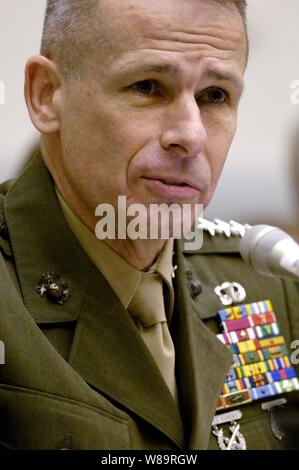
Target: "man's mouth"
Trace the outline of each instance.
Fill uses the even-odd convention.
[[[199,186],[194,180],[194,179],[186,177],[172,176],[163,177],[159,176],[153,176],[149,177],[144,177],[144,179],[155,181],[159,181],[164,184],[166,185],[181,186],[187,186],[195,189],[200,190]]]
[[[188,184],[184,182],[180,182],[175,180],[169,179],[159,179],[157,180],[167,185],[182,186],[191,186],[189,185]]]
[[[145,177],[143,178],[147,185],[150,189],[161,197],[169,199],[170,198],[177,201],[186,200],[194,200],[198,195],[200,190],[198,186],[190,179],[175,177],[167,177],[167,178],[156,176],[158,177]]]

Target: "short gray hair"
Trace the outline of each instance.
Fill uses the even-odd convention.
[[[41,46],[41,55],[58,62],[66,74],[71,75],[78,69],[91,45],[95,40],[95,32],[92,28],[95,18],[99,18],[100,4],[100,0],[47,0],[47,4],[44,23]]]
[[[95,30],[97,30],[99,40],[101,38],[100,17],[100,4],[101,0],[47,0],[47,4],[42,37],[41,50],[42,55],[52,60],[56,60],[67,75],[74,75],[82,62],[86,56],[86,51],[90,50],[91,44],[97,44],[97,38],[95,38]],[[226,6],[225,4],[234,4],[239,12],[243,21],[247,35],[247,23],[246,18],[247,4],[247,0],[210,0]],[[91,28],[95,22],[97,27]]]

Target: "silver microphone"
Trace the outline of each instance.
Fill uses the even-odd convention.
[[[265,225],[257,225],[248,229],[241,241],[240,246],[240,251],[242,258],[258,272],[265,275],[281,277],[299,281],[299,246],[289,235],[279,228]]]

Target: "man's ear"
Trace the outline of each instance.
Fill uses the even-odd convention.
[[[57,132],[60,126],[59,103],[61,96],[61,84],[58,71],[58,66],[44,56],[32,56],[27,62],[25,72],[25,97],[29,114],[34,126],[43,134],[49,134]]]

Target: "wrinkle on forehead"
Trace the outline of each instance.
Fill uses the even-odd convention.
[[[106,1],[106,7],[103,11],[106,27],[106,36],[110,51],[110,59],[114,59],[124,52],[138,49],[190,53],[201,52],[204,56],[210,53],[212,57],[228,60],[232,57],[240,56],[241,61],[244,55],[244,67],[246,58],[246,38],[244,26],[238,11],[227,6],[221,6],[208,0],[124,0],[120,2]]]

